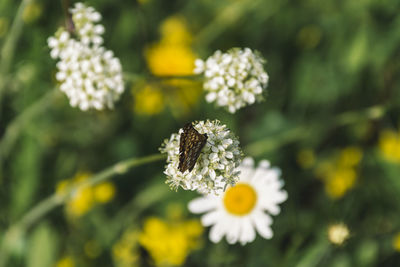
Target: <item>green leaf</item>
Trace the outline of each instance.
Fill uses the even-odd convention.
[[[363,242],[362,242],[356,252],[356,258],[359,266],[373,266],[376,259],[377,259],[378,253],[378,245],[375,241],[371,240],[367,240]]]
[[[55,263],[56,258],[56,254],[58,251],[58,238],[57,234],[51,226],[47,223],[42,223],[35,229],[30,238],[28,248],[26,262],[26,267],[53,267]]]
[[[31,204],[35,195],[38,184],[40,181],[41,153],[42,150],[39,144],[31,137],[24,135],[21,145],[21,149],[12,163],[12,172],[13,176],[12,195],[11,218],[18,218]]]

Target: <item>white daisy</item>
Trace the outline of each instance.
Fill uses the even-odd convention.
[[[205,226],[212,226],[209,235],[210,240],[215,243],[220,241],[225,235],[229,244],[233,244],[239,242],[243,245],[253,241],[256,236],[256,231],[264,238],[268,239],[272,238],[273,234],[271,227],[272,221],[271,215],[276,215],[280,213],[280,208],[278,204],[284,202],[287,198],[287,192],[282,189],[284,183],[280,178],[280,170],[276,168],[271,168],[269,162],[265,160],[261,161],[256,169],[254,166],[254,162],[252,158],[245,158],[238,169],[240,172],[240,181],[234,186],[228,188],[225,193],[219,196],[210,195],[197,198],[191,201],[188,206],[189,210],[194,213],[207,213],[202,216],[202,224]]]

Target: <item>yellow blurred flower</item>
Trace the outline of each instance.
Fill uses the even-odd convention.
[[[201,95],[202,91],[202,87],[201,83],[189,80],[179,79],[171,79],[164,82],[163,84],[166,94],[167,99],[169,99],[168,104],[170,108],[176,115],[184,113],[186,114],[190,109],[196,105],[198,100]]]
[[[154,82],[146,84],[142,83],[136,84],[132,89],[132,93],[134,97],[133,109],[135,113],[148,116],[154,115],[160,113],[167,107],[172,111],[172,113],[178,117],[188,113],[197,103],[202,91],[201,83],[188,80],[178,79],[169,79],[158,83]]]
[[[71,257],[67,256],[62,258],[56,263],[55,267],[56,266],[57,267],[75,267],[75,263],[73,259]]]
[[[156,266],[178,266],[183,264],[189,253],[200,245],[200,237],[203,231],[203,228],[198,220],[176,221],[165,221],[155,217],[151,217],[145,221],[143,230],[139,236],[139,242],[149,253],[154,261]]]
[[[115,266],[122,267],[132,267],[139,266],[140,255],[138,249],[138,238],[139,234],[137,230],[131,229],[127,229],[123,234],[121,238],[118,242],[113,245],[112,250],[112,254]]]
[[[299,151],[297,155],[297,161],[300,166],[301,167],[305,169],[311,168],[315,163],[315,156],[314,151],[313,151],[310,149],[303,149]]]
[[[341,151],[338,161],[338,165],[346,167],[352,167],[358,165],[362,158],[363,152],[362,154],[362,150],[358,147],[352,146],[345,148]]]
[[[339,223],[331,225],[330,225],[328,229],[328,238],[329,240],[332,244],[340,246],[341,245],[349,238],[350,232],[347,226],[343,223]]]
[[[394,236],[393,243],[393,248],[398,252],[400,252],[400,232],[398,233]]]
[[[191,48],[191,43],[192,35],[188,30],[184,19],[178,16],[173,16],[166,19],[160,26],[161,37],[160,41],[148,47],[145,51],[145,57],[150,70],[154,75],[165,76],[175,76],[192,75],[195,66],[193,61],[197,58]]]
[[[161,38],[161,42],[165,44],[173,44],[178,45],[189,46],[192,42],[192,35],[188,29],[185,20],[182,16],[176,15],[168,18],[161,24],[160,28]]]
[[[161,87],[157,87],[156,84],[140,84],[132,88],[132,91],[134,95],[134,109],[135,113],[146,115],[152,115],[160,113],[164,109],[165,101]]]
[[[63,196],[68,193],[70,187],[72,183],[70,180],[63,180],[59,182],[58,182],[56,186],[56,194],[60,196]]]
[[[95,186],[93,189],[94,193],[94,198],[96,202],[101,203],[106,203],[113,199],[115,195],[115,191],[116,191],[114,184],[113,184],[110,182],[105,182]]]
[[[114,197],[115,193],[115,187],[112,183],[108,182],[104,182],[94,186],[84,183],[91,175],[90,173],[80,172],[73,178],[69,180],[65,180],[58,183],[56,187],[56,194],[57,194],[65,198],[68,194],[68,198],[66,201],[66,212],[72,217],[79,217],[85,214],[95,205],[99,203],[105,203],[110,201]]]
[[[42,6],[38,3],[34,1],[31,1],[25,8],[23,12],[22,18],[25,23],[31,23],[38,19],[42,13]]]
[[[342,197],[349,189],[353,188],[356,180],[356,171],[350,168],[338,168],[340,169],[336,169],[334,172],[327,174],[329,175],[326,180],[325,185],[325,190],[330,197],[334,199],[336,199]]]
[[[400,163],[400,132],[398,133],[394,131],[390,130],[385,130],[380,133],[379,140],[379,149],[384,158],[388,161],[395,163]]]
[[[164,21],[160,26],[161,39],[145,49],[145,58],[151,73],[157,76],[185,76],[192,75],[195,66],[194,62],[197,57],[192,50],[191,46],[192,36],[187,28],[185,20],[179,16],[172,16]],[[140,84],[136,85],[131,89],[134,96],[134,111],[139,114],[146,115],[153,115],[162,112],[166,106],[170,107],[173,114],[177,116],[188,113],[197,102],[202,92],[202,87],[201,83],[192,80],[180,78],[168,79],[164,78],[162,81],[145,84]]]
[[[194,63],[196,56],[192,51],[191,48],[185,45],[166,44],[162,43],[155,44],[146,49],[145,54],[148,66],[150,70],[154,75],[163,76],[177,76],[192,75],[195,66]]]
[[[67,213],[68,213],[75,217],[79,217],[83,215],[89,211],[94,205],[94,201],[92,188],[88,186],[80,186],[76,191],[68,202],[66,207],[67,209]]]
[[[338,199],[344,196],[349,190],[353,188],[356,182],[357,178],[357,171],[358,165],[361,161],[362,157],[362,152],[360,148],[356,147],[346,147],[340,151],[339,155],[338,155],[332,159],[329,159],[321,162],[316,166],[315,171],[316,176],[322,180],[324,184],[325,191],[330,198],[334,199]]]

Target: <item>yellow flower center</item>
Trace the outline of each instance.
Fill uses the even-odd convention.
[[[232,187],[231,187],[226,191],[223,199],[226,210],[232,214],[236,215],[241,216],[245,215],[251,212],[255,205],[257,199],[257,195],[254,189],[249,185],[244,183],[240,183]]]

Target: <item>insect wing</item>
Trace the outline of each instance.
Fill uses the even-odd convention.
[[[192,171],[200,154],[202,149],[205,145],[207,140],[207,135],[198,133],[190,123],[185,125],[181,134],[180,145],[180,149],[179,164],[178,168],[182,173],[187,170]]]

